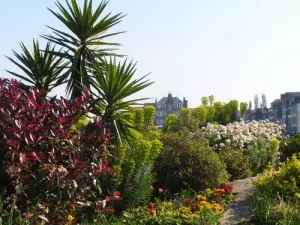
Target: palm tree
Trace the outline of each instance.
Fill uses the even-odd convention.
[[[104,59],[102,63],[97,63],[93,64],[89,72],[92,74],[93,79],[91,85],[95,90],[93,94],[95,99],[93,107],[99,109],[94,112],[103,116],[104,120],[109,123],[112,129],[124,138],[128,133],[128,128],[135,128],[136,126],[124,118],[131,106],[140,105],[140,101],[148,99],[147,98],[133,99],[128,99],[128,98],[154,83],[145,79],[148,75],[144,76],[139,79],[132,79],[136,71],[135,67],[136,65],[131,62],[127,63],[126,59],[123,63],[117,63],[115,58],[108,61]]]
[[[55,2],[60,12],[54,12],[53,10],[49,9],[53,15],[59,19],[66,27],[68,29],[69,33],[61,31],[51,27],[48,27],[52,30],[53,34],[43,35],[44,38],[62,47],[65,51],[64,53],[60,52],[53,53],[62,57],[71,63],[68,73],[64,77],[67,81],[67,95],[71,94],[71,97],[76,97],[81,96],[83,88],[90,88],[91,82],[91,77],[87,69],[91,63],[102,61],[102,57],[114,55],[111,47],[107,48],[107,46],[120,46],[116,43],[105,42],[104,39],[121,33],[123,32],[111,33],[107,33],[107,30],[120,22],[123,17],[121,13],[111,16],[111,12],[102,17],[104,11],[109,1],[103,0],[97,8],[93,12],[92,0],[84,0],[84,7],[81,9],[76,0],[66,1],[66,8],[59,1]]]
[[[53,55],[52,53],[56,47],[51,47],[49,41],[46,46],[45,50],[42,51],[39,46],[39,42],[34,40],[33,41],[33,53],[22,43],[20,44],[22,51],[21,55],[13,50],[13,53],[16,58],[16,60],[10,57],[6,57],[21,69],[25,73],[22,75],[18,73],[7,70],[5,70],[14,76],[22,79],[27,82],[41,90],[42,89],[50,90],[59,85],[63,83],[63,69],[67,66],[67,62],[63,62],[63,58]]]

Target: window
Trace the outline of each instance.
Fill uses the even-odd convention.
[[[159,104],[157,104],[157,108],[161,108],[161,105]]]

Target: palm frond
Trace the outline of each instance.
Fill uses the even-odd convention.
[[[81,94],[83,88],[90,88],[91,82],[91,77],[87,70],[88,65],[92,62],[94,63],[96,58],[115,55],[114,51],[118,49],[112,49],[107,46],[119,46],[119,44],[104,41],[107,38],[121,34],[123,32],[107,33],[110,28],[121,22],[124,15],[120,13],[112,16],[110,13],[103,15],[109,1],[104,0],[93,10],[92,0],[84,0],[83,7],[80,7],[76,0],[66,0],[66,4],[64,5],[57,0],[56,4],[58,12],[49,9],[50,12],[68,28],[69,32],[61,31],[52,27],[48,27],[52,30],[52,34],[42,35],[42,37],[64,48],[69,53],[64,56],[72,65],[68,75],[67,94],[76,97]]]
[[[32,51],[27,48],[22,42],[20,45],[23,53],[18,53],[15,51],[12,52],[16,59],[6,56],[9,60],[23,71],[23,75],[12,71],[6,70],[11,74],[23,80],[40,89],[50,90],[64,82],[65,78],[64,71],[68,64],[62,57],[57,56],[53,54],[54,51],[59,52],[61,50],[55,50],[55,46],[51,47],[51,45],[48,41],[44,50],[40,49],[38,41],[33,40],[33,47]]]
[[[104,59],[102,63],[94,63],[89,71],[94,79],[91,84],[95,91],[93,94],[97,107],[102,109],[105,113],[104,112],[104,117],[113,120],[107,122],[117,121],[113,123],[118,126],[113,128],[117,130],[117,131],[122,137],[126,137],[130,132],[125,132],[130,129],[134,129],[135,125],[130,123],[126,120],[123,119],[123,115],[125,115],[127,109],[131,107],[136,105],[140,105],[140,101],[146,100],[148,98],[133,99],[129,99],[132,95],[137,93],[145,88],[149,86],[154,83],[145,79],[147,75],[139,79],[134,79],[133,77],[136,71],[135,66],[137,65],[132,62],[127,63],[127,61],[121,63],[117,63],[115,58],[108,61]]]

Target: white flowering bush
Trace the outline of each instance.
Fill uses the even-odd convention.
[[[267,120],[263,120],[261,121],[252,121],[246,124],[244,121],[231,123],[227,125],[209,124],[207,126],[202,128],[202,130],[209,139],[216,149],[221,149],[228,145],[235,148],[245,148],[249,147],[255,141],[261,138],[263,138],[269,141],[273,139],[282,140],[284,136],[285,127],[278,124],[279,123],[274,123]]]

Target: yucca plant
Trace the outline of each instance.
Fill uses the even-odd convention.
[[[7,70],[6,71],[15,76],[27,82],[31,85],[36,87],[41,90],[42,89],[50,90],[59,85],[64,81],[63,73],[68,63],[63,61],[63,58],[53,55],[52,53],[56,47],[51,47],[51,44],[48,42],[45,49],[41,50],[39,46],[39,42],[33,39],[33,51],[29,50],[22,42],[20,45],[23,52],[20,54],[13,50],[13,53],[16,59],[10,57],[6,57],[24,72],[21,74]]]
[[[71,67],[69,69],[69,73],[64,76],[68,80],[67,89],[67,95],[71,94],[71,97],[76,97],[81,96],[83,88],[89,88],[91,83],[91,77],[87,70],[91,63],[95,63],[106,56],[114,55],[113,50],[116,50],[107,46],[118,46],[119,44],[115,43],[105,42],[104,39],[121,33],[123,32],[111,33],[107,33],[107,30],[120,22],[123,17],[121,13],[111,16],[111,13],[104,15],[104,11],[109,1],[103,0],[93,12],[92,0],[84,0],[84,5],[81,9],[76,0],[66,0],[66,7],[62,5],[59,1],[56,2],[59,12],[55,12],[50,9],[51,13],[61,21],[65,25],[69,32],[60,31],[52,27],[48,27],[52,30],[53,34],[43,35],[44,38],[64,48],[67,52],[63,53],[59,52],[56,54],[66,59],[71,63]]]
[[[140,101],[146,100],[148,98],[132,99],[128,99],[128,98],[154,83],[145,79],[148,75],[144,76],[139,79],[134,79],[133,77],[136,71],[135,67],[136,65],[131,62],[127,64],[127,61],[117,63],[115,56],[114,59],[110,58],[110,60],[103,60],[102,64],[98,63],[93,64],[89,72],[93,75],[93,80],[91,84],[94,89],[94,95],[95,101],[93,107],[97,108],[96,114],[100,109],[105,120],[111,124],[121,136],[126,136],[128,129],[137,127],[133,124],[128,122],[125,117],[126,113],[131,106],[140,105]]]

